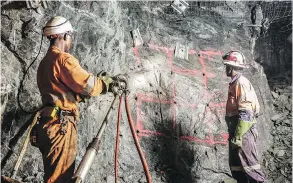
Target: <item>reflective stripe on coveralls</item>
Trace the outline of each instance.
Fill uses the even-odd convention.
[[[261,168],[260,164],[255,164],[257,165],[243,167],[241,166],[232,166],[230,167],[231,171],[244,171],[249,172],[249,171],[261,169]]]
[[[92,96],[90,95],[93,90],[95,86],[95,76],[91,75],[90,76],[87,82],[86,86],[81,92],[82,95],[87,96]]]

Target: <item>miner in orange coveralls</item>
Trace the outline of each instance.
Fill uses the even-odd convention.
[[[37,73],[37,82],[42,98],[43,108],[41,111],[39,120],[35,128],[36,134],[36,144],[42,153],[44,166],[44,182],[49,183],[64,183],[71,178],[74,173],[75,161],[77,153],[77,128],[76,121],[78,117],[78,104],[83,97],[97,96],[104,91],[108,91],[109,86],[114,80],[110,77],[105,76],[99,78],[83,69],[75,57],[68,53],[72,43],[73,37],[73,28],[69,21],[65,18],[60,16],[56,16],[48,21],[46,25],[43,29],[43,33],[50,41],[50,46],[45,56],[40,63]]]
[[[258,132],[256,126],[256,118],[259,112],[260,107],[254,88],[248,79],[242,75],[240,71],[247,68],[244,55],[238,51],[230,51],[223,56],[224,63],[226,66],[226,72],[227,76],[232,78],[229,84],[228,96],[226,108],[226,121],[228,125],[229,135],[229,163],[233,178],[235,178],[238,183],[259,183],[265,181],[265,177],[261,169],[258,159],[257,147],[256,143],[258,138]]]

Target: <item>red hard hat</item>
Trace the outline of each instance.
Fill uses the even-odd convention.
[[[246,64],[244,55],[241,52],[237,51],[231,51],[227,53],[222,57],[224,61],[222,62],[226,65],[233,66],[231,67],[244,68],[248,68]]]

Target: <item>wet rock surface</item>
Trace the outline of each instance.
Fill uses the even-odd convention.
[[[239,22],[250,25],[251,4],[244,2],[190,2],[190,8],[183,17],[169,6],[171,2],[94,2],[90,1],[72,2],[49,2],[47,7],[27,9],[24,2],[14,2],[3,5],[1,12],[1,138],[1,174],[10,175],[23,143],[29,125],[33,116],[21,111],[17,105],[17,96],[19,85],[25,70],[38,53],[41,41],[41,29],[52,16],[60,15],[69,18],[75,29],[77,30],[71,52],[79,60],[81,65],[91,73],[97,73],[104,70],[113,75],[120,73],[126,73],[130,76],[129,87],[130,92],[129,99],[137,133],[148,162],[153,181],[157,183],[164,182],[233,182],[228,164],[227,129],[224,119],[225,104],[229,79],[224,74],[224,68],[221,62],[221,55],[233,49],[241,50],[246,56],[249,64],[254,66],[243,74],[251,80],[259,98],[261,107],[261,114],[258,119],[260,160],[270,182],[284,182],[292,180],[291,146],[292,142],[291,107],[291,70],[285,67],[287,74],[273,78],[270,74],[275,67],[273,58],[267,61],[263,55],[267,49],[256,44],[256,48],[260,47],[264,50],[256,50],[252,56],[249,43],[251,36],[250,28],[243,26],[239,26]],[[112,93],[90,99],[79,106],[81,114],[78,123],[79,138],[78,143],[79,149],[76,164],[80,162],[88,144],[96,134],[113,98]],[[129,129],[126,113],[123,111],[121,125],[121,138],[119,150],[119,182],[147,182]],[[114,111],[104,135],[100,151],[87,177],[86,182],[114,182],[114,153],[118,104]],[[27,110],[34,110],[42,105],[36,83],[36,70],[41,59],[45,55],[49,42],[44,38],[38,58],[29,71],[24,81],[24,87],[20,94],[21,104]],[[43,171],[42,158],[38,149],[29,145],[16,179],[26,182],[42,182]],[[188,47],[188,60],[175,58],[174,51],[177,42]],[[144,43],[134,48],[130,31],[138,28]],[[256,55],[260,55],[259,62],[254,62]],[[289,58],[281,63],[286,66]]]

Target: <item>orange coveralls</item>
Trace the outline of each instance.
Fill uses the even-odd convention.
[[[49,49],[46,55],[40,63],[37,73],[37,82],[42,98],[42,102],[44,107],[41,112],[41,118],[36,126],[38,146],[43,156],[44,170],[44,182],[49,183],[64,183],[71,178],[74,172],[75,160],[77,152],[77,130],[76,121],[78,117],[78,103],[81,100],[80,95],[87,96],[96,96],[100,94],[104,87],[103,81],[84,70],[80,65],[77,59],[68,53],[63,52],[58,48],[52,45]],[[62,119],[67,122],[65,126],[61,126],[60,119],[61,119],[58,114],[54,117],[50,117],[55,105],[69,113]],[[65,134],[60,133],[60,128],[65,128],[66,132]]]
[[[226,106],[226,116],[231,117],[239,114],[239,111],[243,110],[244,111],[252,111],[255,113],[253,114],[258,114],[260,109],[260,106],[254,89],[249,80],[240,74],[238,74],[238,75],[234,77],[235,81],[231,81],[229,88],[228,94],[228,98]]]
[[[248,182],[252,183],[257,182],[265,182],[265,177],[261,169],[258,158],[257,146],[258,132],[255,123],[242,137],[242,148],[233,148],[231,143],[231,139],[233,138],[238,124],[240,120],[252,123],[253,121],[256,123],[255,115],[259,114],[260,108],[259,102],[257,96],[253,87],[249,80],[243,76],[239,72],[232,80],[229,84],[228,98],[226,108],[226,120],[228,124],[229,136],[229,164],[233,178],[235,178],[239,183]]]

